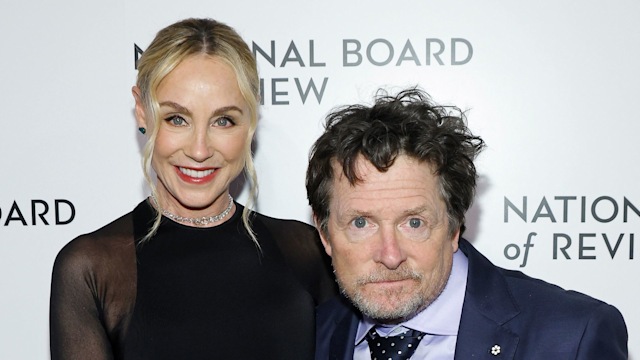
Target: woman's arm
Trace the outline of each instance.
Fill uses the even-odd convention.
[[[99,308],[101,302],[97,295],[97,276],[86,247],[82,243],[82,239],[76,239],[63,248],[58,255],[54,264],[52,279],[50,305],[50,347],[52,360],[91,359],[113,359],[111,345],[103,324],[103,309]]]

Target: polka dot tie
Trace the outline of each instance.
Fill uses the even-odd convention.
[[[425,334],[419,331],[410,329],[405,333],[394,336],[384,337],[379,335],[373,327],[367,335],[366,338],[368,342],[372,360],[408,360],[413,354],[417,346]]]

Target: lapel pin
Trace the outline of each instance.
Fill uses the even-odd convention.
[[[491,352],[492,355],[497,356],[499,355],[501,351],[501,347],[497,344],[492,347],[490,352]]]

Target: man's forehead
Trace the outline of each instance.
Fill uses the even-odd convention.
[[[400,199],[413,203],[413,206],[419,206],[418,202],[432,203],[441,198],[438,178],[432,173],[431,168],[427,163],[404,156],[399,156],[394,163],[386,170],[380,171],[369,161],[361,157],[353,165],[356,177],[355,182],[350,182],[347,176],[342,170],[341,164],[334,162],[333,166],[335,171],[333,185],[331,191],[334,205],[338,205],[334,202],[340,202],[342,207],[345,201],[350,203],[354,201],[377,202],[381,204]]]
[[[348,221],[351,217],[362,216],[383,220],[395,221],[410,216],[419,214],[430,219],[429,224],[439,224],[445,220],[446,207],[440,194],[437,180],[431,173],[425,162],[406,162],[406,159],[402,159],[388,169],[387,173],[378,171],[370,162],[364,162],[360,165],[361,173],[360,181],[351,185],[344,174],[340,171],[340,180],[334,183],[330,204],[334,218],[340,221]]]
[[[429,170],[429,173],[435,176],[435,172],[431,164],[425,161],[403,154],[397,156],[394,160],[393,164],[385,171],[380,171],[371,161],[367,159],[360,153],[353,162],[352,171],[356,181],[352,186],[362,182],[366,182],[370,176],[384,176],[391,168],[398,167],[398,162],[408,162],[411,166],[424,167]],[[333,168],[333,178],[335,182],[348,181],[348,180],[344,171],[343,163],[334,158],[331,163]]]

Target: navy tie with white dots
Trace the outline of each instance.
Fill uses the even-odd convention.
[[[425,334],[419,331],[410,329],[406,332],[395,336],[384,337],[379,335],[373,327],[366,336],[368,343],[372,360],[408,360],[413,354],[417,346]]]

